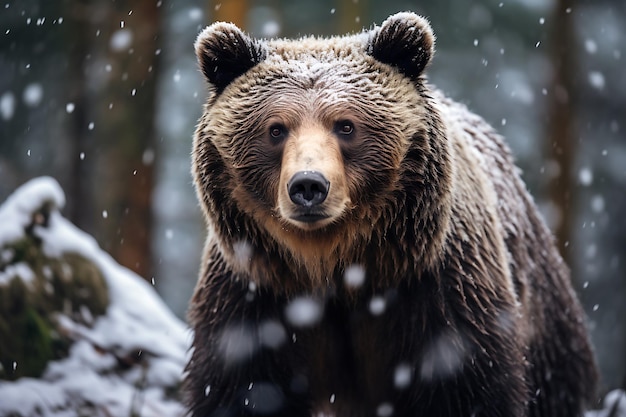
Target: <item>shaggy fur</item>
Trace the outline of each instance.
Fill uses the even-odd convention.
[[[231,23],[215,23],[200,33],[195,50],[211,91],[194,139],[193,174],[209,230],[200,277],[188,315],[194,331],[193,353],[184,383],[192,416],[411,416],[568,417],[581,416],[584,403],[594,391],[596,372],[580,306],[571,287],[567,271],[500,137],[482,120],[429,85],[422,73],[433,55],[434,38],[427,20],[410,13],[392,15],[381,26],[353,36],[264,41],[252,39]],[[302,209],[290,199],[287,186],[296,172],[321,172],[330,184],[327,197],[316,209],[317,221],[301,221]]]

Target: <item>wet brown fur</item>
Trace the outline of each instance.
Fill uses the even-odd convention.
[[[188,315],[194,331],[193,357],[187,368],[186,387],[192,416],[375,416],[381,407],[392,407],[394,415],[537,417],[579,416],[595,384],[595,366],[583,321],[584,316],[571,287],[567,271],[500,137],[481,119],[429,86],[422,74],[432,55],[434,38],[426,20],[405,12],[391,17],[381,27],[356,35],[323,39],[254,41],[231,24],[217,23],[206,29],[196,43],[196,53],[212,90],[195,135],[193,173],[209,231],[200,277]],[[299,170],[322,171],[332,185],[323,207],[331,217],[317,224],[298,223],[289,217],[294,208],[286,192],[288,180]],[[285,307],[302,295],[318,301],[324,312],[319,322],[303,329],[285,319]],[[263,323],[278,323],[285,337],[279,346],[264,346]],[[353,264],[365,270],[365,283],[357,289],[344,284],[344,271]],[[335,122],[346,119],[355,122],[354,136],[345,141],[332,130]],[[272,142],[267,130],[278,121],[290,131],[281,143]],[[399,366],[411,370],[407,387],[393,384]],[[233,359],[222,344],[234,342],[244,351]],[[386,302],[381,314],[369,310],[372,297]],[[223,340],[235,330],[241,339]]]

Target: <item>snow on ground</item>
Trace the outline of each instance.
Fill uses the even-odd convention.
[[[73,336],[69,357],[49,363],[41,379],[22,378],[12,382],[0,380],[0,416],[36,416],[65,417],[89,415],[94,416],[181,416],[185,413],[177,394],[192,334],[185,325],[173,315],[148,283],[130,271],[122,267],[99,248],[94,239],[78,229],[60,215],[59,209],[64,205],[64,195],[56,181],[50,178],[40,178],[31,181],[16,191],[0,208],[0,249],[24,237],[25,230],[33,221],[33,214],[45,204],[52,206],[48,227],[36,226],[35,235],[41,238],[44,254],[53,257],[66,253],[77,253],[91,261],[101,270],[109,289],[111,302],[105,315],[97,317],[92,327],[77,323],[68,317],[58,317],[63,329]]]

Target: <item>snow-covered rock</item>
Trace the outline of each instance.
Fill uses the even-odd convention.
[[[0,416],[30,417],[35,416],[67,417],[74,416],[183,416],[184,411],[179,399],[179,387],[191,337],[188,327],[174,316],[147,282],[118,264],[98,247],[94,239],[79,230],[59,214],[66,198],[56,180],[45,177],[30,181],[15,192],[0,208]]]
[[[586,417],[626,417],[626,392],[617,388],[616,390],[610,391],[604,398],[602,404],[603,408],[601,409],[587,412]]]

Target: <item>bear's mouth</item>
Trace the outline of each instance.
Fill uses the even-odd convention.
[[[331,217],[326,213],[308,210],[304,211],[300,211],[290,216],[291,219],[299,222],[308,223],[314,223]]]

